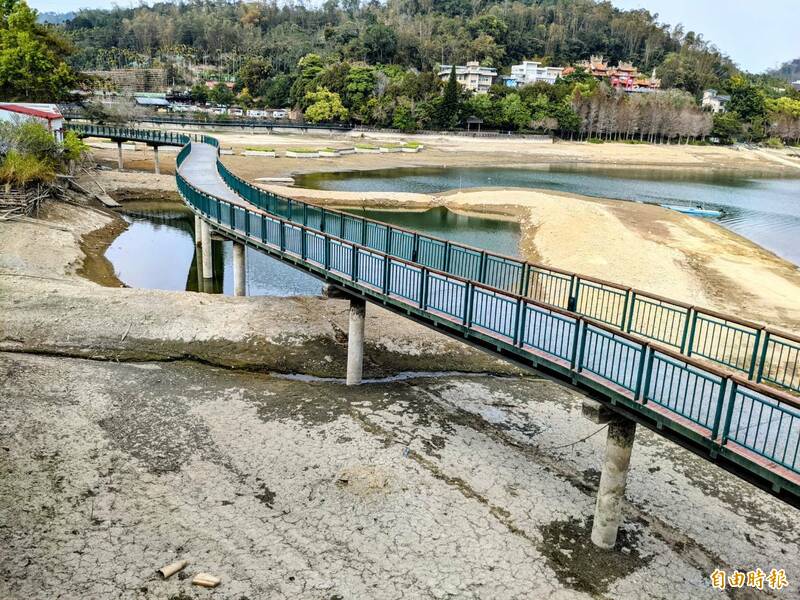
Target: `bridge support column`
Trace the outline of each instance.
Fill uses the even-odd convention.
[[[159,146],[155,145],[153,146],[154,160],[154,172],[157,176],[158,175],[160,174],[159,151]]]
[[[201,239],[202,270],[204,279],[213,279],[212,243],[211,242],[211,231],[208,224],[205,220],[201,220]]]
[[[244,244],[233,241],[233,274],[234,296],[246,296],[246,250]]]
[[[194,222],[195,242],[196,246],[201,246],[202,242],[202,220],[198,215],[194,215]]]
[[[348,352],[347,357],[347,370],[346,385],[350,386],[360,384],[362,380],[363,370],[363,354],[365,323],[366,302],[362,299],[353,297],[350,301],[349,318]]]
[[[616,415],[608,424],[605,461],[603,466],[597,498],[591,538],[592,542],[597,546],[604,549],[611,549],[615,546],[619,527],[622,521],[622,506],[636,429],[636,422]]]
[[[122,172],[124,168],[123,153],[123,149],[122,144],[124,143],[120,140],[121,141],[117,141],[118,157],[118,171]]]

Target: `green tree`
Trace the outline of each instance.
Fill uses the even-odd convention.
[[[374,94],[376,83],[376,78],[374,69],[370,67],[359,67],[352,67],[346,76],[343,97],[343,101],[346,107],[353,113],[360,116],[363,112],[367,100]]]
[[[461,91],[460,84],[457,82],[455,65],[453,65],[438,106],[438,111],[437,119],[439,126],[448,129],[454,128],[458,125],[461,105]]]
[[[287,75],[278,75],[271,80],[264,91],[262,101],[267,108],[281,108],[290,104],[290,96],[292,85],[292,79]]]
[[[500,102],[500,113],[503,124],[514,129],[521,129],[526,128],[530,125],[532,118],[531,113],[518,94],[514,93],[503,98]]]
[[[321,88],[312,92],[308,92],[305,99],[308,106],[305,112],[306,119],[313,123],[326,122],[343,121],[348,118],[348,112],[342,103],[340,96],[336,93],[330,91],[326,88]]]
[[[213,103],[218,105],[227,106],[233,104],[235,100],[235,96],[232,90],[228,88],[229,87],[220,81],[209,93],[209,100]]]
[[[248,59],[240,68],[237,74],[237,82],[240,87],[255,91],[261,89],[261,87],[270,76],[273,69],[272,63],[267,59],[260,57],[254,57]]]
[[[193,86],[190,91],[190,96],[193,102],[204,104],[208,101],[209,93],[207,86],[201,83],[198,83]]]
[[[79,82],[79,77],[65,61],[71,50],[67,42],[52,31],[38,24],[36,20],[37,13],[22,0],[4,0],[0,6],[0,96],[5,100],[51,101],[66,99],[71,91]]]
[[[718,137],[724,142],[728,142],[733,141],[739,137],[742,133],[743,126],[739,115],[735,112],[725,112],[721,113],[716,113],[713,117],[713,125],[711,135]]]
[[[757,118],[762,118],[766,116],[766,106],[764,94],[758,87],[752,84],[742,76],[736,76],[730,79],[729,88],[731,98],[726,108],[732,112],[736,112],[743,121],[751,122]]]

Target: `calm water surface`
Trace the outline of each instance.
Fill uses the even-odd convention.
[[[213,242],[214,273],[220,274],[209,283],[198,277],[194,237],[194,221],[192,213],[176,204],[175,210],[142,211],[122,213],[130,227],[114,241],[106,253],[120,280],[130,287],[171,290],[208,291],[233,295],[232,269],[232,244],[228,242]],[[516,223],[453,214],[445,209],[433,209],[424,212],[408,213],[369,211],[370,216],[404,226],[420,229],[435,235],[507,254],[518,255],[519,229]],[[319,295],[323,286],[320,281],[260,252],[246,248],[247,294],[272,296]]]
[[[541,170],[462,168],[415,168],[298,176],[298,186],[334,190],[363,191],[373,190],[433,193],[452,189],[487,186],[544,188],[592,196],[639,202],[696,205],[723,211],[716,221],[796,264],[800,264],[800,179],[763,179],[698,172],[638,171],[610,176],[575,170]],[[130,224],[129,229],[116,239],[106,253],[122,282],[133,287],[194,291],[203,289],[232,295],[232,247],[230,242],[214,242],[215,279],[210,283],[198,278],[192,213],[176,203],[174,210],[128,212],[123,214]],[[353,210],[349,212],[512,256],[519,256],[519,227],[517,223],[456,214],[441,207],[419,212],[371,210]],[[318,295],[322,289],[319,281],[257,251],[247,248],[247,293],[251,295]]]
[[[509,168],[416,168],[315,174],[296,177],[296,184],[301,187],[347,191],[396,191],[432,193],[461,188],[486,187],[520,187],[549,189],[591,196],[659,204],[679,204],[721,210],[724,215],[714,220],[762,246],[795,263],[800,265],[800,178],[767,179],[746,177],[715,172],[667,170],[640,170],[602,174],[590,170],[551,168],[544,170],[533,170]]]

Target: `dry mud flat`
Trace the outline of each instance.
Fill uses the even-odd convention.
[[[785,568],[791,586],[776,597],[797,597],[800,578],[800,527],[795,510],[641,428],[637,434],[620,545],[616,552],[599,552],[588,540],[606,433],[580,415],[582,396],[549,381],[520,376],[501,362],[383,311],[368,309],[367,370],[373,378],[408,370],[455,369],[474,373],[377,382],[349,389],[334,381],[271,375],[267,372],[339,377],[344,373],[346,304],[318,299],[239,298],[99,287],[76,274],[89,266],[81,249],[96,253],[102,246],[102,234],[87,247],[86,236],[114,225],[108,216],[92,210],[53,205],[41,224],[0,223],[0,351],[0,445],[0,598],[218,598],[234,600],[265,598],[720,598],[722,593],[710,589],[708,575],[714,570]],[[192,588],[188,578],[200,570],[222,577],[222,585],[212,592]],[[181,558],[191,560],[186,572],[162,582],[154,569]],[[730,597],[764,597],[744,590]]]
[[[605,432],[569,446],[598,429],[580,415],[581,397],[553,383],[527,378],[451,377],[368,384],[354,389],[330,382],[304,382],[183,362],[130,364],[0,352],[2,420],[0,424],[0,597],[7,598],[373,598],[720,598],[707,582],[712,569],[785,568],[793,587],[780,596],[795,597],[800,561],[800,534],[796,512],[645,430],[638,431],[629,484],[626,521],[617,552],[598,551],[588,542]],[[188,578],[200,570],[222,577],[222,585],[211,593],[191,587]],[[163,582],[154,569],[183,557],[191,561],[186,571]]]

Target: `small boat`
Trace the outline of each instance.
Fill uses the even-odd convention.
[[[679,205],[660,204],[661,207],[676,211],[684,214],[703,217],[719,217],[723,215],[722,211],[702,208],[703,207],[695,207]]]

